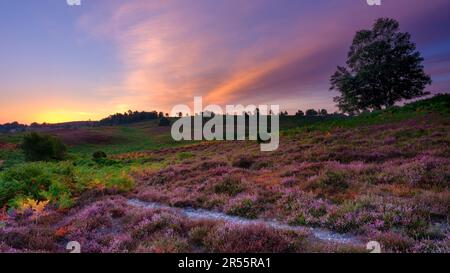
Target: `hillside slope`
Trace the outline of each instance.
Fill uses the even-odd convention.
[[[74,240],[80,242],[84,252],[331,252],[364,251],[366,242],[377,239],[382,245],[383,251],[402,252],[449,252],[450,164],[450,142],[449,95],[444,95],[402,107],[356,117],[322,121],[297,128],[284,129],[278,151],[261,153],[256,142],[204,142],[152,150],[145,146],[127,151],[126,146],[120,147],[105,160],[93,161],[89,153],[100,146],[74,151],[74,157],[66,162],[14,163],[0,173],[0,203],[4,208],[0,215],[0,251],[6,252],[51,251],[64,252],[66,242]],[[234,222],[223,216],[205,218],[193,217],[200,214],[210,215],[226,215],[236,217]],[[259,219],[248,224],[242,219]],[[18,147],[8,146],[13,152]],[[330,236],[317,235],[319,231]]]

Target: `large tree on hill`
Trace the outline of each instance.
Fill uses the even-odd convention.
[[[341,95],[333,98],[342,112],[354,113],[359,111],[380,109],[392,106],[398,101],[405,99],[411,99],[429,94],[424,91],[426,85],[431,84],[431,79],[424,71],[422,63],[423,60],[414,43],[410,41],[411,35],[406,32],[399,32],[399,24],[395,19],[381,18],[374,23],[372,30],[362,30],[357,32],[353,40],[345,67],[338,66],[337,70],[331,78],[331,90],[339,91]]]

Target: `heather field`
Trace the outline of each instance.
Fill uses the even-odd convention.
[[[354,117],[333,116],[314,118],[286,116],[281,118],[281,137],[279,150],[260,153],[259,143],[250,141],[175,142],[170,139],[170,127],[158,127],[155,122],[142,122],[125,126],[84,127],[49,132],[63,140],[69,146],[69,158],[58,162],[25,162],[20,147],[22,134],[4,134],[0,136],[0,252],[67,252],[66,245],[69,241],[79,241],[84,252],[366,252],[366,242],[379,241],[383,252],[450,252],[449,210],[450,206],[450,95],[441,95],[430,99]],[[107,157],[92,155],[95,151],[103,151]]]

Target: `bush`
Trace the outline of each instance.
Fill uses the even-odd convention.
[[[308,223],[303,213],[299,213],[295,218],[289,221],[290,226],[291,225],[304,226],[308,224]]]
[[[49,175],[43,171],[40,165],[25,165],[9,169],[0,177],[0,206],[3,206],[12,199],[18,195],[27,196],[34,199],[38,199],[42,198],[39,193],[40,193],[42,188],[48,188],[51,183]]]
[[[326,190],[329,190],[333,192],[337,192],[345,190],[349,187],[348,180],[348,176],[345,172],[341,171],[326,171],[320,178],[318,182],[320,187]]]
[[[259,170],[272,167],[273,166],[272,162],[260,161],[256,161],[258,162],[253,163],[251,167],[251,169],[255,170]]]
[[[198,226],[191,229],[188,234],[189,238],[189,241],[195,245],[196,246],[202,246],[204,245],[204,241],[207,236],[210,229],[210,227],[206,226]]]
[[[80,193],[90,189],[101,190],[110,190],[122,192],[130,190],[134,188],[134,179],[129,175],[125,169],[118,168],[114,166],[98,166],[94,168],[87,166],[75,166],[70,162],[67,161],[63,162],[37,162],[18,164],[0,173],[0,208],[7,204],[10,207],[18,207],[23,199],[30,199],[38,201],[48,201],[59,208],[70,208],[74,203],[74,198],[78,197]]]
[[[385,251],[400,252],[409,252],[414,245],[414,241],[410,238],[400,233],[397,233],[389,231],[390,232],[381,233],[379,234],[375,237],[376,241],[380,242]]]
[[[65,207],[70,206],[71,202],[70,198],[71,196],[70,188],[74,187],[74,177],[73,168],[68,164],[41,163],[35,163],[21,164],[7,170],[0,175],[0,208],[8,203],[13,206],[20,200],[28,198],[40,201],[45,200],[49,200],[57,204],[61,207]]]
[[[102,151],[97,151],[92,154],[92,158],[94,161],[98,161],[107,157],[106,153]]]
[[[239,203],[237,203],[230,208],[227,212],[227,214],[251,219],[256,219],[261,210],[261,206],[251,199],[244,199]]]
[[[249,169],[255,162],[256,161],[252,158],[248,156],[242,156],[233,161],[232,166],[244,169]]]
[[[243,185],[241,183],[241,179],[230,175],[225,177],[222,181],[215,185],[214,190],[215,193],[220,194],[227,194],[231,196],[234,196],[243,191],[244,189]]]
[[[24,153],[26,161],[43,161],[62,160],[66,157],[67,153],[67,149],[60,139],[54,136],[46,134],[41,134],[34,132],[24,135],[23,141],[21,147]]]
[[[106,178],[106,187],[109,188],[121,191],[128,191],[134,188],[134,179],[130,176],[125,173],[126,172],[121,172],[120,174],[116,174],[112,175],[111,176]]]
[[[207,251],[223,253],[280,253],[293,252],[301,250],[301,241],[305,238],[301,235],[294,234],[274,229],[261,225],[240,225],[226,224],[214,229],[209,232],[207,237],[204,239]]]

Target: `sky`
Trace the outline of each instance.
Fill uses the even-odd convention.
[[[81,0],[81,6],[68,6],[65,0],[0,0],[0,123],[15,121],[23,123],[96,120],[114,113],[129,110],[149,111],[154,110],[168,112],[177,104],[192,105],[194,96],[203,96],[203,104],[255,104],[279,104],[282,109],[294,113],[297,109],[324,108],[330,111],[337,110],[332,99],[337,93],[329,91],[329,79],[338,65],[343,65],[355,31],[369,28],[378,17],[389,17],[398,20],[402,31],[409,31],[424,59],[425,71],[432,77],[433,84],[426,89],[433,93],[450,91],[450,0],[382,0],[381,6],[369,6],[365,0],[275,0]]]

